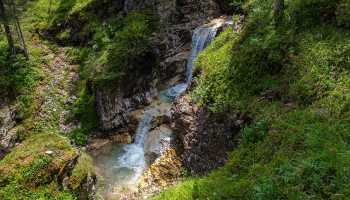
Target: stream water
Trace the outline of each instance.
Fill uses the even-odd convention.
[[[159,98],[162,102],[158,103],[154,103],[150,106],[145,108],[143,116],[139,123],[134,142],[133,144],[119,145],[115,144],[107,147],[98,155],[94,157],[96,167],[100,182],[99,193],[102,199],[118,199],[118,194],[125,190],[137,190],[137,184],[144,171],[147,167],[145,159],[144,143],[149,131],[151,123],[153,118],[162,114],[168,109],[170,109],[170,103],[187,89],[192,79],[192,72],[194,63],[198,55],[216,36],[218,28],[221,27],[224,22],[220,21],[219,22],[198,28],[194,31],[192,39],[192,51],[188,60],[187,69],[186,81],[171,87],[164,91],[160,92]]]

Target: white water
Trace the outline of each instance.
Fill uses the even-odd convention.
[[[98,162],[105,163],[102,170],[105,177],[104,195],[108,200],[110,197],[114,198],[114,196],[124,188],[131,190],[136,189],[137,183],[146,168],[147,168],[144,153],[144,143],[149,131],[151,122],[154,117],[162,113],[159,105],[153,105],[146,108],[143,118],[140,122],[137,130],[134,143],[113,148],[108,155],[101,156]],[[187,63],[186,81],[161,92],[160,97],[163,102],[171,102],[186,90],[192,80],[193,65],[199,53],[206,48],[209,43],[215,38],[218,29],[225,21],[218,21],[221,23],[214,23],[208,26],[198,28],[194,31],[192,39],[192,51]]]
[[[216,36],[218,28],[223,25],[222,24],[226,22],[221,20],[217,22],[214,22],[214,24],[210,26],[200,27],[195,30],[192,37],[192,49],[190,57],[188,59],[187,64],[186,81],[183,83],[178,84],[166,90],[161,92],[161,99],[167,101],[172,101],[181,94],[186,91],[186,90],[189,86],[192,80],[193,68],[195,62],[197,58],[199,53],[205,49]]]

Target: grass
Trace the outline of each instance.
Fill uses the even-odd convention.
[[[77,157],[79,156],[77,169],[73,169],[73,173],[74,177],[70,177],[76,185],[83,184],[78,181],[85,181],[87,176],[81,166],[87,166],[92,176],[91,165],[88,155],[84,154],[80,156],[67,137],[61,135],[59,128],[60,113],[67,108],[64,102],[68,97],[68,93],[62,94],[62,91],[67,92],[69,88],[69,72],[66,68],[62,69],[61,76],[57,83],[53,82],[57,75],[52,73],[53,64],[52,60],[62,50],[55,45],[41,39],[37,31],[49,27],[51,15],[48,13],[49,1],[39,0],[35,1],[30,1],[23,4],[18,0],[17,4],[23,6],[23,13],[20,13],[21,22],[30,54],[30,61],[26,61],[19,56],[10,60],[4,52],[7,51],[1,51],[0,62],[7,65],[1,65],[0,70],[7,70],[5,81],[1,73],[0,78],[0,84],[4,83],[8,84],[7,90],[16,91],[14,100],[17,105],[19,126],[17,134],[22,143],[15,147],[0,163],[0,199],[60,199],[65,200],[76,199],[80,195],[77,188],[69,190],[64,189],[60,180],[67,169],[67,165],[74,162]],[[0,48],[5,50],[6,46],[1,37]],[[55,10],[58,5],[57,1],[53,1],[52,9]],[[71,64],[66,59],[63,64],[67,65]]]
[[[212,172],[208,176],[187,178],[178,185],[163,192],[154,199],[277,199],[345,199],[349,197],[350,189],[348,181],[350,177],[349,159],[350,147],[349,139],[350,127],[349,91],[350,87],[349,50],[350,32],[336,15],[347,15],[342,13],[346,1],[328,1],[318,0],[296,1],[286,1],[284,25],[278,27],[274,24],[271,11],[272,1],[247,1],[243,7],[248,16],[244,30],[240,33],[232,33],[231,29],[223,33],[201,54],[197,63],[197,69],[202,73],[196,80],[196,86],[191,96],[200,105],[210,107],[213,112],[224,110],[249,114],[254,119],[253,123],[241,130],[241,144],[230,153],[230,158],[225,166]]]

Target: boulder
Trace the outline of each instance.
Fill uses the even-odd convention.
[[[145,141],[144,149],[145,153],[145,158],[148,165],[152,164],[156,159],[162,155],[163,155],[166,150],[170,149],[171,145],[172,135],[173,134],[171,128],[166,125],[160,125],[162,126],[156,128],[150,132],[149,133]]]

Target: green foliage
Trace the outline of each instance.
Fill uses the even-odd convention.
[[[55,200],[74,200],[78,199],[73,196],[67,191],[62,192],[60,191],[56,191],[51,185],[46,187],[39,187],[37,190],[33,191],[29,190],[29,189],[15,183],[11,183],[1,190],[0,191],[0,196],[2,200]]]
[[[94,95],[92,95],[90,91],[88,91],[85,81],[81,81],[80,84],[80,92],[78,98],[72,107],[72,111],[73,117],[68,120],[73,120],[77,118],[81,121],[82,128],[78,128],[72,131],[69,136],[72,141],[77,145],[81,146],[86,145],[88,137],[92,130],[98,126],[98,118],[94,105]]]
[[[199,104],[208,106],[214,111],[230,109],[231,112],[249,113],[257,121],[241,130],[242,142],[232,153],[226,165],[203,178],[189,178],[182,183],[160,194],[156,199],[261,199],[347,199],[350,193],[348,180],[350,176],[349,160],[350,106],[350,75],[349,50],[350,32],[339,25],[335,18],[336,8],[341,9],[346,1],[308,0],[287,1],[283,23],[276,26],[272,17],[272,1],[258,1],[250,0],[243,6],[248,14],[245,27],[241,33],[234,33],[230,30],[225,31],[201,54],[197,62],[197,70],[201,70],[201,74],[196,80],[197,84],[192,95]]]
[[[290,1],[288,4],[287,11],[291,18],[295,24],[296,28],[302,29],[306,29],[313,26],[318,25],[325,23],[334,23],[335,19],[335,14],[337,6],[341,0],[335,0],[331,1],[325,0],[297,0],[295,1]]]
[[[156,29],[157,25],[153,16],[150,12],[146,11],[144,12],[131,12],[124,18],[122,28],[114,33],[112,38],[106,39],[105,42],[100,42],[97,46],[101,48],[98,59],[91,62],[95,68],[89,67],[98,75],[93,78],[98,84],[110,83],[110,81],[121,80],[130,72],[139,72],[145,70],[139,67],[144,65],[149,66],[157,66],[155,59],[150,46],[149,41],[151,35]],[[148,60],[147,65],[145,63],[141,64],[144,60]]]
[[[70,133],[70,138],[76,145],[83,146],[87,144],[88,134],[90,134],[90,129],[84,129],[78,128],[74,130]]]
[[[40,77],[35,67],[35,63],[26,61],[24,57],[20,55],[14,58],[10,58],[7,52],[7,46],[0,46],[0,84],[1,92],[11,91],[17,94],[24,94],[33,89]]]
[[[94,167],[92,158],[86,153],[84,152],[82,152],[78,159],[77,163],[72,172],[72,174],[69,178],[69,186],[73,191],[78,192],[80,188],[86,179],[94,173]]]
[[[244,128],[243,129],[241,132],[243,141],[243,143],[248,144],[253,144],[263,140],[267,134],[269,129],[267,123],[263,121],[260,121]]]

